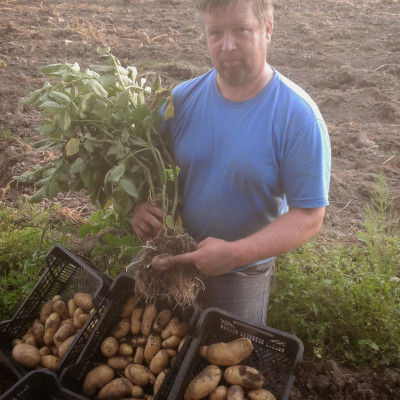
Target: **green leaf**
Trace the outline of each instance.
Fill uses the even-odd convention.
[[[81,141],[77,138],[72,138],[66,143],[65,148],[65,152],[67,157],[73,156],[79,152],[80,142]]]
[[[106,98],[108,97],[108,93],[98,81],[94,79],[88,79],[84,82],[88,85],[91,92],[100,97]]]
[[[58,121],[58,125],[60,129],[64,132],[68,130],[70,128],[72,120],[69,110],[65,108],[65,109],[60,112]]]
[[[106,180],[114,182],[118,182],[121,178],[125,172],[125,163],[120,163],[120,164],[112,168],[107,174]]]
[[[55,101],[60,104],[67,104],[70,102],[70,98],[65,94],[60,92],[55,91],[51,91],[50,93],[49,91],[49,97],[51,98]]]
[[[109,46],[98,46],[96,50],[99,55],[107,55],[109,54],[111,49],[110,48]]]
[[[56,128],[56,125],[51,124],[49,125],[43,125],[37,128],[37,132],[38,130],[42,135],[47,136],[48,136],[55,132]]]
[[[50,75],[56,72],[59,72],[66,69],[66,64],[64,63],[60,64],[53,64],[45,66],[41,68],[40,69],[41,72],[47,75]]]
[[[77,158],[73,163],[70,168],[70,171],[75,174],[78,174],[85,170],[85,169],[87,166],[87,165],[84,159],[80,158]]]
[[[132,180],[127,178],[128,177],[122,177],[120,181],[120,184],[124,191],[134,198],[137,199],[139,199],[140,195],[138,189]]]
[[[44,199],[47,195],[47,186],[43,186],[31,196],[28,198],[29,202],[34,203],[39,202]]]
[[[63,108],[62,106],[57,103],[53,101],[46,101],[39,106],[43,109],[46,114],[53,114],[59,112],[61,108]]]
[[[90,70],[98,72],[110,72],[115,70],[115,67],[112,65],[91,65],[89,66]]]

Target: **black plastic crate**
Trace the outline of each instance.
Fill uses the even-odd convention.
[[[0,396],[0,400],[82,400],[82,398],[74,393],[62,387],[59,382],[57,375],[53,372],[45,370],[35,370],[28,373],[4,393]]]
[[[13,339],[22,337],[31,326],[34,320],[39,317],[41,308],[45,302],[58,295],[65,301],[73,297],[75,292],[86,292],[92,295],[95,310],[85,324],[54,372],[59,374],[65,366],[75,362],[86,342],[88,337],[98,322],[100,317],[104,310],[107,298],[105,297],[112,280],[95,269],[88,260],[56,243],[49,251],[46,256],[47,268],[39,280],[11,319],[0,322],[0,361],[19,379],[31,372],[15,362],[11,355]]]
[[[294,373],[302,358],[303,352],[303,345],[300,339],[293,335],[265,326],[252,324],[232,314],[217,308],[211,307],[206,309],[201,313],[197,323],[194,337],[176,377],[175,382],[167,398],[169,400],[183,399],[185,391],[191,380],[207,366],[208,362],[198,355],[198,351],[201,346],[221,342],[228,342],[241,337],[246,337],[252,341],[254,349],[251,355],[240,364],[256,368],[265,376],[265,383],[263,387],[273,393],[277,400],[287,400],[291,391],[294,380]]]
[[[134,279],[131,273],[122,272],[114,280],[110,288],[109,298],[112,300],[107,304],[107,308],[101,317],[99,323],[93,331],[85,347],[76,363],[67,367],[60,376],[61,384],[66,388],[81,395],[87,399],[81,392],[83,382],[88,372],[97,365],[101,363],[105,363],[106,359],[101,352],[101,342],[110,335],[111,330],[119,319],[123,306],[126,301],[134,292]],[[191,334],[189,334],[170,368],[168,373],[153,400],[161,400],[167,398],[174,382],[174,378],[184,358],[191,341]],[[181,321],[189,323],[193,331],[200,312],[193,308],[183,309],[176,308],[172,309],[174,316],[178,317]],[[170,305],[164,301],[156,301],[156,305],[159,310],[165,307],[170,308]]]

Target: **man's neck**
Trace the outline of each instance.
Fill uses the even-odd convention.
[[[238,86],[231,86],[225,83],[220,77],[217,72],[216,81],[217,87],[219,92],[222,97],[230,101],[237,102],[245,101],[253,97],[259,93],[269,82],[272,78],[273,74],[272,68],[266,63],[263,73],[258,76],[257,78]]]

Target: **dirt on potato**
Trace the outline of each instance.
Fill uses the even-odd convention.
[[[357,232],[363,227],[363,212],[372,192],[378,175],[383,173],[391,195],[400,211],[400,31],[399,27],[400,7],[398,0],[276,0],[275,5],[275,22],[269,61],[275,68],[305,89],[319,106],[328,126],[332,148],[332,168],[330,200],[320,240],[355,241]],[[0,201],[18,208],[20,196],[32,193],[33,187],[15,184],[12,177],[48,160],[53,156],[47,151],[35,152],[32,147],[39,138],[36,128],[42,117],[41,113],[20,103],[21,98],[42,86],[45,80],[38,68],[53,63],[66,62],[79,63],[82,68],[98,62],[95,50],[99,45],[108,45],[123,65],[135,65],[142,75],[160,73],[164,85],[174,85],[208,70],[211,66],[191,0],[99,0],[95,2],[52,0],[36,2],[25,0],[0,0]],[[289,400],[306,399],[390,399],[400,399],[400,370],[391,368],[372,369],[366,367],[355,370],[341,366],[331,360],[323,363],[309,362],[305,354]],[[63,212],[62,218],[71,215],[88,213],[91,209],[84,195],[68,193],[53,200]],[[6,389],[9,382],[1,371],[0,376],[0,393]]]

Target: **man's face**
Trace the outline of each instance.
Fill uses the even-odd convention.
[[[203,13],[203,20],[207,44],[213,64],[222,80],[229,86],[236,87],[244,84],[256,79],[265,69],[267,46],[270,40],[270,36],[272,32],[272,24],[263,25],[256,17],[253,11],[252,2],[248,0],[243,0],[233,4],[228,8],[219,7],[212,13]]]

